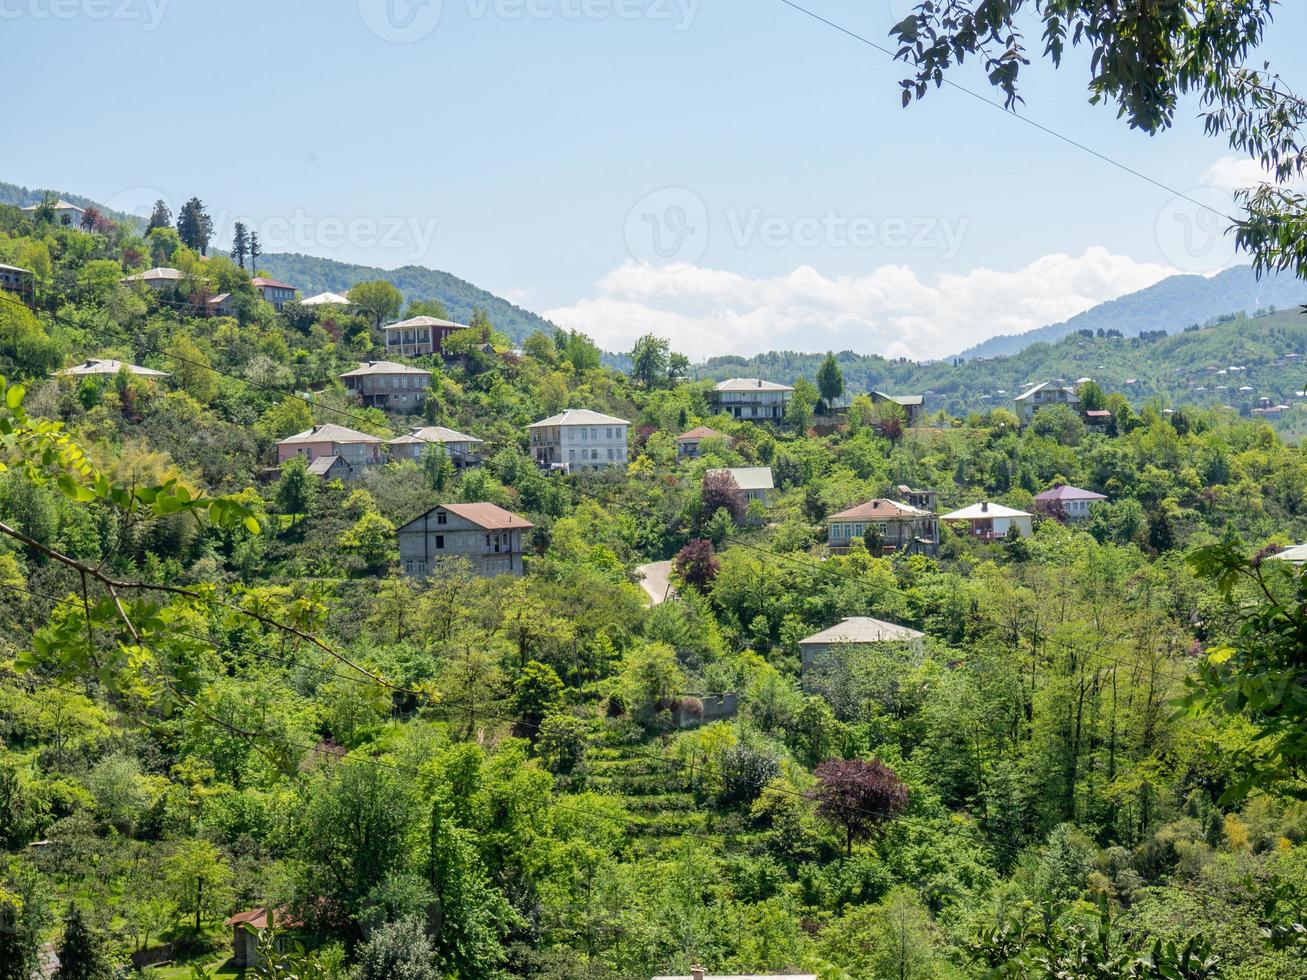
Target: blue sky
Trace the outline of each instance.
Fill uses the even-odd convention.
[[[773,0],[450,0],[410,7],[405,0],[0,0],[11,101],[1,180],[79,192],[135,211],[160,194],[174,203],[199,194],[227,228],[238,217],[263,230],[267,245],[392,268],[410,262],[444,269],[620,347],[648,328],[695,355],[785,347],[941,356],[991,334],[1035,327],[1178,271],[1211,272],[1230,261],[1229,247],[1193,206],[952,90],[941,91],[904,111],[899,102],[900,65]],[[1191,106],[1175,130],[1153,139],[1131,132],[1108,110],[1087,105],[1082,70],[1032,68],[1024,113],[1222,209],[1249,166],[1204,136]],[[908,0],[811,0],[812,10],[877,40],[906,11]],[[1264,52],[1291,82],[1307,77],[1298,40],[1307,32],[1307,12],[1296,4],[1281,10]],[[978,68],[969,65],[956,79],[984,90]]]

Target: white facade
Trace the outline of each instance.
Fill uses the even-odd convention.
[[[1080,402],[1079,396],[1075,389],[1050,382],[1032,387],[1014,400],[1015,411],[1023,426],[1029,423],[1037,411],[1045,407],[1061,404],[1078,410]]]
[[[777,422],[784,421],[786,406],[793,392],[791,387],[758,379],[731,379],[719,383],[709,397],[713,410],[740,420],[769,421]]]
[[[590,411],[570,409],[530,426],[531,454],[539,466],[563,466],[569,471],[623,466],[627,463],[629,421]]]

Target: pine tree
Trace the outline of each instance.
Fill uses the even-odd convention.
[[[202,202],[198,197],[192,197],[182,208],[178,215],[177,230],[183,244],[202,255],[207,255],[207,248],[213,233],[213,223]]]
[[[89,926],[76,906],[71,906],[66,919],[63,940],[59,950],[60,965],[54,975],[55,980],[108,980],[112,975],[112,970],[101,939]]]
[[[171,227],[172,223],[172,215],[171,211],[164,200],[160,199],[154,203],[152,213],[148,223],[147,232],[152,231],[157,228],[164,228]]]
[[[243,271],[245,267],[245,258],[249,251],[250,240],[248,236],[246,227],[243,223],[238,221],[234,226],[233,241],[231,253]]]
[[[259,238],[256,232],[250,231],[248,237],[248,250],[250,258],[250,270],[252,274],[257,274],[257,262],[260,256],[264,254],[261,248]]]

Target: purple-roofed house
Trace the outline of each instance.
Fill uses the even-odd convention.
[[[1034,497],[1035,510],[1060,521],[1079,521],[1088,519],[1093,505],[1108,501],[1107,496],[1068,485],[1061,485],[1042,492]]]

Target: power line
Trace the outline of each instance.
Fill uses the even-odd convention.
[[[1008,108],[999,102],[944,76],[940,82],[964,94],[1063,142],[1131,175],[1232,223],[1236,220],[1219,210],[1061,132]],[[892,60],[897,60],[898,56],[893,50],[873,40],[819,14],[791,0],[778,0],[783,4],[830,28],[887,56]]]

